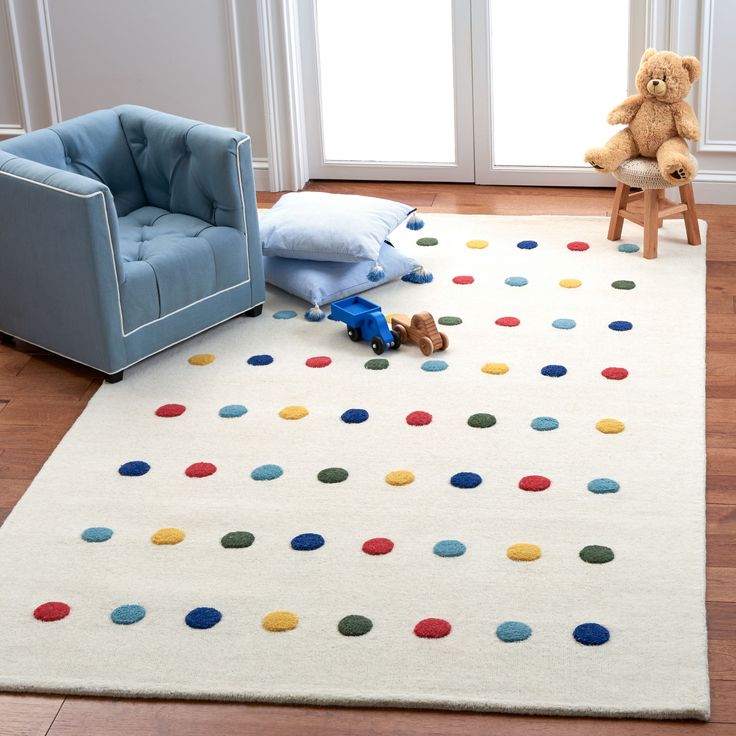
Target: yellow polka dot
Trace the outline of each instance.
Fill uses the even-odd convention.
[[[559,285],[564,288],[577,288],[582,285],[582,281],[578,279],[570,278],[560,280]]]
[[[288,406],[279,411],[279,416],[284,419],[291,420],[297,420],[306,416],[310,413],[305,406]]]
[[[189,363],[193,365],[206,365],[212,363],[215,359],[215,355],[211,354],[196,354],[191,356],[188,360]]]
[[[504,363],[495,363],[487,363],[481,368],[482,372],[489,374],[498,375],[506,374],[509,370],[509,366]]]
[[[296,614],[288,611],[272,611],[262,618],[262,625],[264,629],[274,632],[281,632],[295,629],[299,620]]]
[[[184,531],[178,528],[161,528],[151,536],[151,540],[154,544],[163,545],[172,545],[180,543],[185,537]]]
[[[542,553],[540,547],[534,544],[522,543],[511,545],[507,550],[507,555],[509,559],[516,561],[532,561],[538,559]]]
[[[409,484],[415,480],[415,476],[411,471],[405,470],[399,470],[395,471],[392,471],[387,474],[385,478],[386,483],[393,486],[401,486]]]
[[[621,433],[625,427],[624,423],[616,419],[607,418],[599,421],[595,425],[597,430],[603,433],[610,434]]]
[[[467,242],[466,245],[468,248],[475,249],[482,249],[486,248],[489,244],[487,240],[475,239]]]

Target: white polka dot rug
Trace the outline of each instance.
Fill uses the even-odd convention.
[[[604,218],[429,215],[421,232],[400,228],[393,241],[435,274],[431,284],[388,283],[365,294],[389,316],[430,311],[441,334],[428,356],[413,342],[376,356],[367,340],[351,341],[344,322],[303,320],[304,303],[272,290],[260,319],[233,319],[129,369],[122,384],[104,385],[60,444],[0,531],[0,689],[109,695],[490,710],[524,713],[706,719],[709,711],[704,594],[704,407],[705,247],[686,246],[682,222],[668,221],[661,232],[658,260],[642,259],[640,228],[626,226],[622,244],[607,242]]]

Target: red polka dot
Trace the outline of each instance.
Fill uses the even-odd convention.
[[[62,602],[52,601],[41,604],[34,610],[33,615],[37,620],[48,622],[60,620],[66,617],[70,612],[70,606]]]
[[[215,473],[217,469],[214,464],[206,462],[200,462],[190,465],[185,472],[188,477],[200,478],[209,476]]]
[[[624,368],[618,367],[608,367],[601,372],[601,375],[610,380],[622,380],[626,378],[629,374],[628,370]]]
[[[330,357],[324,356],[314,356],[316,357],[311,357],[306,360],[306,366],[313,368],[320,368],[325,367],[330,365],[332,361]]]
[[[446,620],[435,618],[427,618],[418,622],[414,628],[414,632],[417,637],[426,638],[442,638],[448,635],[452,628],[450,623]]]
[[[531,491],[536,492],[545,490],[551,486],[551,480],[543,476],[533,475],[523,477],[519,482],[519,489],[526,491]]]
[[[186,411],[186,407],[184,405],[172,403],[173,404],[165,404],[157,408],[155,412],[156,416],[163,417],[176,417],[182,415]]]
[[[589,249],[589,244],[585,242],[581,241],[574,241],[567,244],[567,248],[572,251],[585,251]]]
[[[467,275],[459,275],[452,279],[454,283],[464,285],[470,284],[474,283],[474,277]]]
[[[520,321],[518,318],[509,316],[498,318],[495,322],[495,324],[501,326],[514,327],[519,325]]]
[[[414,411],[406,416],[406,420],[407,424],[414,426],[422,426],[430,424],[432,420],[432,414],[422,411]]]
[[[387,538],[372,538],[364,542],[362,546],[362,551],[367,554],[372,555],[382,555],[390,553],[394,547],[393,541]]]

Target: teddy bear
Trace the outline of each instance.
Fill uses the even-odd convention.
[[[628,97],[608,114],[607,122],[612,125],[627,123],[627,127],[617,133],[602,147],[589,149],[585,154],[585,161],[602,173],[612,173],[626,160],[639,156],[656,159],[662,176],[671,186],[680,186],[691,181],[696,175],[695,161],[690,157],[685,139],[695,140],[699,138],[699,125],[694,112],[685,99],[693,83],[700,77],[701,63],[693,56],[681,56],[669,51],[660,51],[650,48],[643,55],[635,81],[639,94]]]

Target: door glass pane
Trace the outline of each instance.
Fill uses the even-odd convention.
[[[587,148],[603,144],[616,130],[606,123],[607,113],[627,96],[629,25],[629,3],[624,0],[490,0],[490,14],[493,144],[494,166],[584,166],[582,155]]]
[[[324,155],[325,161],[380,162],[387,163],[455,163],[452,0],[316,0],[317,43]]]

